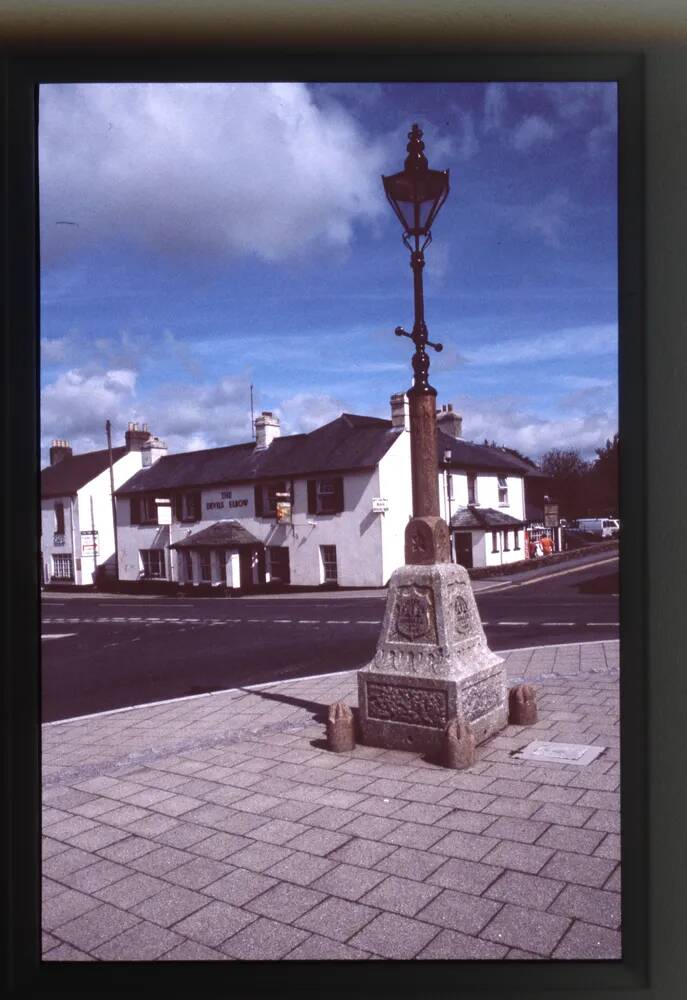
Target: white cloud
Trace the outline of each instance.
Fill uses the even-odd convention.
[[[617,431],[617,416],[614,409],[598,407],[590,412],[572,413],[564,418],[549,419],[532,415],[515,400],[503,399],[483,400],[466,398],[456,404],[456,408],[463,417],[463,433],[466,439],[480,443],[485,440],[516,449],[536,461],[550,448],[577,449],[586,457],[593,457],[595,449],[599,447]]]
[[[483,128],[484,132],[498,131],[502,128],[506,110],[507,99],[505,85],[498,83],[491,83],[485,88],[484,109]]]
[[[67,340],[64,336],[60,338],[42,338],[40,345],[41,360],[43,364],[53,364],[64,361],[66,357],[67,347]]]
[[[114,425],[125,426],[128,420],[146,420],[147,416],[139,411],[136,395],[136,373],[125,369],[108,371],[98,374],[88,375],[77,369],[70,369],[57,377],[54,381],[43,388],[41,395],[41,412],[42,444],[45,448],[52,438],[66,438],[70,440],[75,452],[105,448],[105,420],[110,419]]]
[[[520,212],[520,224],[522,228],[532,231],[541,235],[546,243],[554,247],[559,247],[561,243],[561,238],[566,227],[568,218],[572,208],[571,200],[568,194],[562,191],[554,191],[547,195],[543,199],[528,206]]]
[[[553,331],[544,329],[538,334],[530,338],[519,338],[482,345],[473,352],[464,348],[465,359],[468,365],[491,366],[520,364],[613,354],[617,352],[618,344],[618,333],[616,324],[601,324]]]
[[[345,409],[344,405],[338,400],[325,393],[299,393],[287,399],[273,409],[280,416],[282,434],[307,433],[337,418]]]
[[[511,140],[514,148],[519,151],[527,151],[537,145],[551,140],[555,133],[553,126],[543,117],[535,114],[527,116],[513,129]]]
[[[356,222],[373,220],[385,210],[378,182],[383,157],[379,143],[362,136],[352,118],[337,107],[318,108],[304,83],[238,83],[230,84],[108,84],[42,85],[40,101],[40,165],[41,249],[46,263],[73,249],[92,246],[109,238],[129,240],[141,247],[169,253],[252,253],[269,260],[290,256],[313,244],[348,245]]]

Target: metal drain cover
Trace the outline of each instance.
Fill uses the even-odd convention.
[[[556,742],[534,741],[513,754],[513,758],[534,762],[570,764],[584,767],[595,759],[607,748],[602,746],[560,743]]]

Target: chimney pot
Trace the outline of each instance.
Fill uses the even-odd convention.
[[[437,426],[445,433],[454,438],[462,438],[462,417],[453,410],[453,404],[449,404],[442,406],[442,412],[437,415]]]
[[[280,422],[279,417],[275,416],[272,411],[262,411],[262,415],[255,419],[255,431],[256,435],[255,450],[263,450],[267,449],[275,438],[280,436]]]
[[[407,395],[403,392],[393,394],[390,398],[392,427],[403,429],[409,432],[410,428],[409,405]]]

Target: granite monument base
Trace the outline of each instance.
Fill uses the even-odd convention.
[[[508,717],[508,694],[503,660],[488,648],[468,574],[464,567],[448,563],[431,565],[408,565],[395,570],[390,580],[386,609],[375,657],[358,675],[360,737],[363,744],[420,752],[438,757],[441,753],[446,726],[453,718],[468,724],[477,745],[506,726]]]

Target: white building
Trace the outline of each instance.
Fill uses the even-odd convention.
[[[280,437],[279,419],[266,411],[256,421],[255,442],[167,456],[139,471],[116,491],[120,580],[146,585],[177,584],[245,590],[271,581],[307,586],[379,587],[385,585],[394,569],[404,563],[404,529],[412,513],[408,403],[403,393],[391,398],[391,420],[345,414],[311,433]],[[456,557],[470,565],[488,565],[525,558],[523,539],[524,512],[523,465],[502,450],[475,445],[460,439],[460,418],[447,407],[438,415],[441,513],[452,526]]]
[[[41,575],[43,584],[70,584],[76,586],[93,585],[104,573],[115,576],[115,539],[108,449],[74,455],[68,440],[54,440],[50,449],[50,465],[41,471]],[[146,427],[131,423],[125,435],[125,445],[112,448],[113,477],[115,489],[142,468],[153,465],[166,451],[166,446],[151,434]]]

